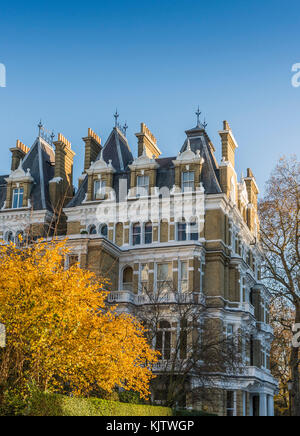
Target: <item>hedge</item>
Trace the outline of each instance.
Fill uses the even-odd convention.
[[[25,414],[29,416],[172,416],[173,412],[171,408],[146,405],[139,405],[106,400],[94,398],[81,398],[71,397],[55,394],[34,392],[31,396],[27,410]]]

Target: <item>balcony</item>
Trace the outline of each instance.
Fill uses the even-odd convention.
[[[244,312],[249,313],[253,316],[254,316],[255,310],[254,306],[252,306],[252,304],[244,302],[228,302],[225,308],[236,311],[240,311]]]
[[[127,303],[136,304],[135,300],[136,296],[132,292],[124,290],[125,291],[122,291],[112,292],[108,295],[107,300],[109,303]]]
[[[243,375],[245,375],[249,377],[257,379],[262,382],[267,382],[271,384],[277,385],[278,383],[276,379],[272,376],[270,371],[265,369],[252,366],[245,367],[245,371]]]
[[[111,292],[108,296],[106,300],[110,303],[130,303],[138,306],[145,304],[161,304],[170,303],[193,304],[205,304],[205,298],[203,295],[199,294],[184,293],[180,294],[168,293],[164,293],[160,295],[152,294],[133,294],[130,290],[124,289],[123,290]]]

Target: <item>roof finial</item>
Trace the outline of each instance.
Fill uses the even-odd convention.
[[[195,114],[196,114],[197,118],[197,125],[199,128],[200,124],[200,116],[201,114],[199,106],[198,107],[198,108]]]
[[[114,115],[115,121],[115,127],[119,126],[118,125],[118,121],[119,115],[117,108],[116,111]]]
[[[125,123],[123,127],[124,133],[126,138],[126,132],[128,128],[127,121],[125,121]]]
[[[40,120],[38,125],[39,131],[39,138],[41,135],[41,131],[43,127],[42,120]]]
[[[206,118],[204,118],[203,126],[205,130],[208,124],[206,121]]]
[[[52,131],[50,138],[51,138],[51,144],[52,146],[54,141],[55,135],[53,131]]]

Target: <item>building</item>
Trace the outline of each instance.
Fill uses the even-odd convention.
[[[197,388],[197,374],[190,375],[184,396],[186,407],[200,407],[221,415],[238,416],[273,415],[273,397],[278,385],[270,371],[270,347],[273,337],[268,317],[270,294],[260,279],[260,266],[264,257],[259,245],[259,222],[257,214],[257,198],[259,191],[252,171],[248,168],[246,177],[238,179],[235,169],[235,156],[238,146],[228,122],[224,121],[220,134],[223,157],[219,165],[215,157],[215,150],[197,111],[197,126],[186,131],[186,139],[181,149],[170,157],[162,157],[155,137],[143,122],[136,136],[138,141],[138,156],[134,158],[126,137],[126,127],[122,128],[117,121],[103,147],[99,137],[90,129],[84,138],[85,156],[83,170],[75,193],[73,187],[72,172],[74,153],[68,140],[60,133],[55,143],[40,124],[38,137],[30,149],[19,141],[12,149],[12,165],[10,175],[0,177],[0,235],[7,241],[17,239],[19,232],[31,238],[55,234],[67,235],[71,253],[67,260],[67,265],[79,262],[81,266],[110,279],[109,303],[118,303],[118,309],[139,316],[146,307],[151,310],[153,303],[151,297],[160,294],[159,305],[161,309],[157,336],[153,344],[161,351],[161,359],[155,370],[160,375],[163,361],[170,359],[176,340],[182,329],[173,309],[180,295],[180,304],[203,308],[204,325],[214,326],[221,339],[246,332],[239,345],[244,365],[242,373],[214,374],[214,399],[209,405],[195,401],[189,393]]]

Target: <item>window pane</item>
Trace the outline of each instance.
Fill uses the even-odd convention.
[[[23,205],[23,197],[24,189],[22,188],[18,188],[13,190],[13,196],[12,207],[15,208],[21,208]]]
[[[17,190],[14,190],[13,195],[13,208],[18,208],[18,197]]]
[[[96,180],[94,183],[94,199],[99,199],[103,197],[103,195],[105,195],[106,182],[107,181],[99,179],[101,180]]]
[[[196,222],[191,222],[189,225],[189,234],[190,240],[197,240],[199,239],[198,228],[198,223]]]
[[[101,236],[107,237],[108,233],[108,229],[107,225],[102,225],[104,226],[101,226],[100,232]]]
[[[188,172],[183,172],[182,175],[182,187],[184,191],[190,191],[194,190],[194,172],[190,171]]]
[[[22,187],[20,190],[19,188],[19,199],[18,208],[22,207],[23,205],[23,195],[24,191]]]
[[[152,224],[146,224],[145,229],[145,244],[151,244],[152,242]]]
[[[89,230],[89,234],[92,235],[97,234],[97,230],[95,225],[92,225]]]
[[[141,226],[138,224],[137,224],[133,226],[133,245],[137,245],[141,244]]]
[[[178,241],[185,241],[186,239],[186,223],[178,223],[177,230],[178,228]]]
[[[149,176],[138,176],[137,179],[137,195],[145,196],[148,195],[149,191]]]
[[[141,280],[144,281],[148,281],[148,273],[149,269],[148,264],[142,264],[141,267]]]
[[[162,354],[162,350],[163,338],[163,333],[164,332],[160,331],[157,333],[156,340],[156,350],[160,352]],[[164,357],[162,356],[163,355],[159,356],[159,359],[161,359]]]
[[[181,279],[180,288],[182,292],[186,292],[188,289],[188,266],[187,262],[181,262],[180,265],[180,269]]]
[[[159,264],[158,267],[158,280],[162,281],[164,280],[168,280],[172,279],[171,263],[166,263],[164,264]]]
[[[164,333],[165,337],[164,350],[164,359],[170,359],[171,343],[171,332],[169,331],[165,331]]]
[[[186,280],[188,277],[188,275],[187,262],[183,261],[185,262],[181,262],[181,278],[182,280]]]

